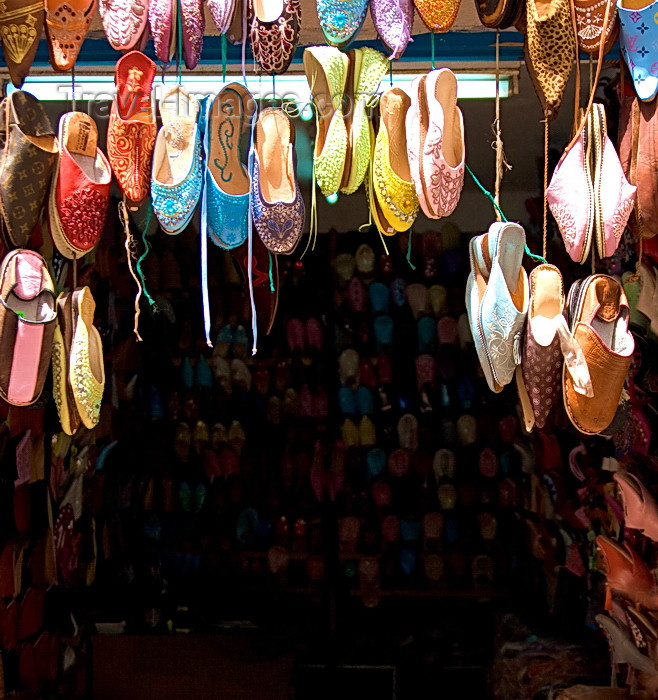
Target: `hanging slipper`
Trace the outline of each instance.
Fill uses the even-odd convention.
[[[151,183],[151,195],[153,210],[163,230],[170,235],[178,234],[186,228],[194,213],[201,194],[203,180],[201,150],[201,133],[199,123],[199,102],[189,95],[181,86],[177,86],[166,93],[160,102],[160,111],[163,125],[157,136],[153,156]]]
[[[115,76],[116,92],[112,105],[107,132],[107,155],[120,188],[126,198],[130,209],[137,209],[149,194],[151,178],[151,164],[157,129],[152,91],[156,68],[155,64],[146,56],[138,51],[131,51],[123,56],[117,63]]]
[[[68,0],[64,3],[59,0],[45,0],[45,27],[50,57],[50,62],[53,68],[58,71],[68,71],[72,69],[76,61],[83,43],[90,28],[96,9],[96,0]]]
[[[269,3],[262,0],[242,0],[248,3],[247,16],[247,29],[254,57],[264,72],[270,74],[281,74],[286,72],[293,58],[298,41],[301,27],[301,0],[275,0]]]
[[[107,39],[113,49],[120,51],[128,51],[135,49],[141,50],[145,45],[148,38],[148,18],[149,0],[99,0],[99,10]]]
[[[11,405],[22,406],[34,403],[40,396],[48,371],[56,322],[54,286],[44,259],[36,252],[25,250],[15,250],[6,256],[0,269],[0,338],[3,342],[2,357],[6,359],[0,371],[0,396]]]
[[[71,293],[66,292],[59,295],[57,299],[57,314],[58,322],[54,332],[52,357],[53,379],[53,395],[57,409],[62,430],[68,435],[74,435],[81,423],[72,390],[72,386],[69,379],[71,350],[73,334],[72,297]]]
[[[546,3],[535,0],[528,0],[526,7],[527,33],[524,45],[525,62],[544,113],[548,120],[556,119],[573,65],[576,51],[576,39],[573,27],[569,0],[556,0]]]
[[[563,389],[565,409],[571,421],[577,429],[586,434],[597,434],[608,428],[615,417],[634,350],[633,335],[628,331],[629,311],[625,295],[619,282],[610,276],[600,274],[591,276],[572,285],[569,293],[568,302],[571,332],[582,349],[589,371],[592,387],[592,395],[588,396],[577,391],[570,373],[563,371]]]
[[[607,54],[612,48],[619,34],[619,23],[614,0],[574,0],[574,6],[576,22],[576,35],[579,50],[592,55],[599,54],[601,39],[604,43],[603,54]],[[606,11],[608,5],[609,20],[603,37]]]
[[[25,246],[38,221],[50,182],[57,155],[58,145],[51,123],[40,102],[29,93],[17,89],[1,102],[0,135],[5,137],[0,158],[0,201],[5,243],[8,248]]]
[[[520,0],[476,0],[476,9],[481,22],[485,27],[492,28],[505,29],[517,24],[524,14],[524,3]]]
[[[251,196],[253,221],[260,238],[268,250],[276,254],[289,254],[294,251],[301,237],[305,216],[305,208],[295,170],[295,129],[290,119],[282,109],[267,108],[260,113],[256,128],[253,165],[252,190]]]
[[[156,58],[164,64],[168,64],[174,56],[176,49],[177,22],[178,4],[177,0],[150,0],[148,11],[148,18],[153,39],[155,54]]]
[[[370,0],[370,11],[373,23],[378,34],[381,39],[391,52],[389,60],[398,60],[405,51],[411,37],[413,26],[414,5],[412,0]]]
[[[81,258],[97,245],[105,225],[109,204],[112,173],[109,162],[98,146],[98,132],[96,124],[92,118],[82,112],[68,112],[59,119],[59,156],[54,170],[49,202],[49,218],[51,235],[59,253],[70,259]]]
[[[30,69],[35,57],[44,24],[44,6],[42,2],[32,2],[28,0],[5,0],[0,7],[0,38],[5,62],[13,85],[17,88],[21,87]]]
[[[202,0],[180,0],[179,10],[182,16],[182,37],[184,61],[187,68],[192,71],[197,65],[201,57],[205,27],[205,18],[203,8]]]
[[[73,321],[73,333],[71,351],[69,377],[76,407],[83,425],[91,430],[98,424],[105,381],[104,359],[101,337],[93,322],[96,305],[89,287],[84,287],[73,292],[72,297]]]
[[[234,0],[207,0],[207,6],[214,22],[220,35],[226,34],[230,27],[233,17],[233,15],[236,4]]]

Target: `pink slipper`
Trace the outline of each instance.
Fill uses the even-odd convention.
[[[196,67],[200,59],[203,45],[203,40],[205,28],[205,21],[202,4],[202,0],[181,0],[180,6],[182,14],[183,42],[183,47],[184,59],[186,67],[191,70]]]

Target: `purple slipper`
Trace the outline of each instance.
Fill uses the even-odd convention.
[[[374,25],[381,39],[391,51],[389,60],[395,60],[401,57],[411,39],[411,32],[413,25],[414,6],[412,0],[371,0],[370,7],[371,14]]]

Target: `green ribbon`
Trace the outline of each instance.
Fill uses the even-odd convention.
[[[504,222],[508,222],[508,220],[505,216],[502,210],[492,195],[481,183],[467,164],[465,164],[465,168],[477,186],[481,191],[490,201],[501,217]],[[547,262],[543,257],[532,253],[526,244],[524,247],[526,255],[537,261],[546,264]]]
[[[413,229],[409,229],[408,243],[407,250],[406,258],[408,263],[412,270],[416,270],[416,266],[411,262],[411,255],[412,245]]]
[[[226,83],[227,63],[227,39],[225,34],[221,34],[221,49],[222,71],[222,81]]]
[[[151,248],[147,238],[147,234],[152,217],[153,211],[149,205],[147,214],[145,218],[145,223],[142,232],[142,241],[144,245],[144,253],[139,258],[136,263],[136,270],[141,282],[143,293],[151,307],[154,307],[156,304],[155,300],[151,297],[147,290],[145,278],[142,269],[142,263],[148,254]]]
[[[275,288],[273,278],[273,259],[271,251],[268,250],[269,266],[269,274],[270,290],[273,294],[275,292]]]

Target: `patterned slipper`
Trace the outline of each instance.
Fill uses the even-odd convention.
[[[17,88],[21,87],[29,71],[34,60],[43,28],[45,15],[43,2],[32,2],[32,0],[4,0],[0,5],[0,38],[5,62],[13,85]]]
[[[133,49],[140,49],[148,37],[148,18],[149,0],[99,0],[99,9],[107,40],[116,51],[129,51]]]
[[[74,435],[81,423],[69,379],[69,360],[71,352],[72,336],[72,294],[67,292],[59,295],[57,299],[57,312],[58,322],[53,339],[52,365],[53,373],[53,394],[62,430],[68,435]]]
[[[96,9],[96,0],[46,0],[45,7],[46,14],[45,19],[46,36],[50,54],[50,62],[54,69],[60,71],[69,71],[74,66],[83,43],[90,28]]]
[[[70,360],[69,379],[72,389],[74,401],[82,423],[87,428],[92,429],[98,424],[105,381],[105,375],[102,342],[98,331],[94,324],[95,302],[88,286],[72,292],[73,333]]]

